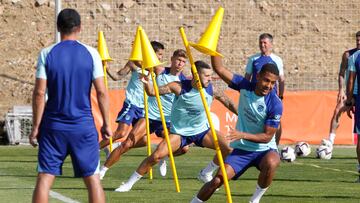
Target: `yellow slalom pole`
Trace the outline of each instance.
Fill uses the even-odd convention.
[[[145,89],[144,90],[144,94],[143,92],[144,98],[144,105],[145,113],[146,127],[147,145],[147,155],[150,156],[151,154],[151,146],[150,131],[149,126],[148,109],[148,98]],[[151,184],[153,177],[153,172],[151,167],[149,173],[149,178]],[[144,68],[142,68],[142,75],[145,75]]]
[[[176,191],[176,192],[180,192],[180,188],[178,180],[178,178],[176,170],[175,163],[172,151],[171,143],[170,142],[169,135],[165,120],[164,115],[162,108],[161,100],[160,99],[158,87],[156,81],[155,75],[153,69],[154,68],[150,68],[150,71],[153,83],[154,89],[159,110],[163,128],[164,128],[164,133],[167,144],[168,149],[169,153],[169,157],[173,173],[173,178],[175,183]]]
[[[103,61],[104,76],[104,80],[105,86],[108,92],[109,92],[108,86],[107,75],[107,70],[106,65],[107,67],[107,62],[105,61]],[[111,135],[109,139],[110,145],[109,149],[110,151],[111,153],[113,149],[112,148],[113,140]],[[109,123],[110,126],[109,126],[111,130],[111,120]],[[109,112],[110,115],[109,115],[111,119],[111,112]]]
[[[228,203],[232,203],[232,200],[231,193],[228,181],[227,175],[223,161],[222,155],[218,142],[218,140],[215,129],[212,122],[209,109],[204,94],[202,90],[203,89],[200,80],[199,76],[194,63],[193,57],[192,57],[188,41],[184,31],[183,27],[180,28],[180,33],[190,61],[192,73],[195,80],[195,84],[196,84],[199,90],[204,108],[206,112],[207,118],[209,122],[211,131],[213,138],[215,146],[217,157],[219,161],[221,171],[223,175],[223,179],[226,193],[227,197],[227,201]]]

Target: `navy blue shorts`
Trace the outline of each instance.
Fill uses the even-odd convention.
[[[116,122],[120,122],[125,123],[128,125],[134,125],[139,119],[144,118],[144,109],[131,104],[129,102],[125,101],[124,100],[123,106],[121,110],[118,114],[118,116],[116,120]]]
[[[201,147],[203,147],[202,143],[203,139],[207,133],[208,133],[210,129],[208,129],[198,134],[191,136],[186,136],[180,135],[181,137],[181,141],[180,148],[184,148],[183,147],[191,144],[192,143],[193,143],[198,146]]]
[[[275,149],[271,149],[264,151],[247,151],[239,149],[234,149],[231,154],[229,154],[226,158],[224,162],[229,165],[234,169],[236,175],[232,178],[235,180],[239,178],[247,169],[253,166],[254,166],[258,169],[259,169],[259,165],[262,159],[268,152],[272,151],[277,152]]]
[[[155,133],[157,137],[162,137],[162,133],[164,129],[161,121],[149,119],[149,122],[150,134]],[[166,125],[169,130],[170,127],[170,122],[166,122]]]
[[[98,173],[100,160],[99,155],[98,134],[95,128],[86,128],[76,131],[70,131],[46,129],[41,129],[38,140],[39,144],[38,159],[38,173],[46,173],[54,175],[62,175],[62,166],[66,157],[70,154],[72,162],[75,177],[86,177]]]

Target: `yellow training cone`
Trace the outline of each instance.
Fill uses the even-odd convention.
[[[138,26],[137,30],[133,44],[132,50],[131,53],[129,60],[132,61],[142,61],[142,54],[141,45],[140,30],[142,30],[142,27],[140,26]]]
[[[143,61],[142,62],[142,66],[147,69],[155,67],[161,65],[165,64],[161,62],[160,62],[153,48],[152,47],[150,42],[144,30],[142,28],[140,31],[141,45],[142,57]]]
[[[190,45],[199,51],[205,54],[213,56],[224,56],[216,51],[221,26],[224,12],[224,8],[220,7],[215,14],[211,21],[206,30],[199,41],[195,44],[196,43],[189,43]]]
[[[98,36],[98,51],[100,55],[102,61],[112,61],[111,57],[109,55],[108,50],[104,36],[102,31],[99,31]]]

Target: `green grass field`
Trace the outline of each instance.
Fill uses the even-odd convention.
[[[360,202],[360,184],[354,183],[357,177],[356,168],[356,157],[355,148],[335,148],[332,160],[320,160],[314,158],[314,148],[310,156],[305,158],[299,158],[293,163],[282,163],[277,172],[274,182],[263,198],[262,202],[346,202]],[[196,178],[199,170],[209,162],[214,153],[210,150],[193,147],[188,154],[175,158],[181,191],[180,193],[176,193],[170,169],[168,166],[168,177],[162,178],[159,174],[157,165],[154,169],[154,179],[151,184],[146,177],[139,181],[129,193],[118,193],[112,191],[131,175],[143,159],[146,152],[145,148],[132,150],[121,159],[119,163],[109,170],[103,181],[103,185],[106,195],[107,202],[189,202],[202,185]],[[28,146],[18,146],[14,147],[4,146],[0,148],[0,198],[0,202],[30,202],[33,189],[36,179],[37,150]],[[87,192],[81,179],[72,178],[73,174],[70,159],[67,160],[63,167],[63,176],[56,179],[52,191],[80,202],[87,202]],[[230,182],[233,202],[248,202],[255,188],[258,171],[252,167],[239,180]],[[223,188],[212,196],[208,202],[226,202],[225,193]],[[62,202],[51,197],[50,202]],[[104,160],[104,154],[101,152],[102,164]]]

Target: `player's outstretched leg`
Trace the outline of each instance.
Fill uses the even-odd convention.
[[[223,176],[220,170],[216,173],[218,174],[209,182],[205,183],[196,196],[192,199],[191,203],[200,203],[208,200],[212,195],[223,183]],[[225,169],[227,174],[228,180],[231,180],[235,175],[234,169],[229,165],[227,164],[225,164]]]
[[[330,129],[329,138],[327,139],[322,139],[320,145],[328,146],[330,149],[331,150],[333,149],[333,145],[336,137],[336,131],[339,126],[339,120],[343,112],[345,112],[346,108],[343,100],[340,100],[337,104],[337,105],[334,111],[330,124]]]
[[[259,178],[258,176],[258,181],[255,192],[254,193],[250,200],[251,203],[259,203],[259,202],[261,198],[268,188],[272,182],[276,170],[280,163],[280,158],[278,153],[274,151],[269,151],[261,160],[259,165],[260,171]]]
[[[100,179],[101,181],[104,177],[108,169],[113,165],[120,160],[122,154],[126,153],[126,152],[137,145],[141,144],[144,146],[143,138],[145,137],[145,121],[144,119],[140,119],[134,126],[124,142],[121,145],[121,146],[113,150],[113,151],[109,156],[103,166],[101,167],[99,175],[100,175]]]
[[[158,163],[162,159],[168,155],[168,150],[166,140],[165,142],[165,138],[158,146],[154,152],[150,156],[143,160],[143,161],[138,168],[131,176],[130,178],[116,189],[114,190],[117,192],[126,192],[130,191],[134,184],[139,180],[149,171],[151,167]],[[177,135],[170,134],[169,136],[170,142],[173,152],[177,150],[180,146],[181,142],[181,136]]]
[[[213,176],[213,174],[219,167],[219,163],[216,155],[215,155],[213,160],[204,168],[199,172],[198,179],[203,182],[206,183],[212,180]],[[232,149],[230,148],[229,144],[222,133],[220,131],[216,131],[216,132],[218,139],[219,146],[222,154],[223,159],[225,159],[227,155],[231,153]],[[215,145],[213,141],[211,131],[209,131],[205,136],[203,139],[202,144],[205,147],[210,148],[215,150]]]

